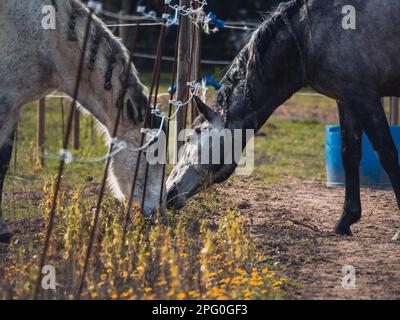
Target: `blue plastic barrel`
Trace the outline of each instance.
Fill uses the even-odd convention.
[[[345,177],[341,154],[341,143],[340,126],[326,126],[326,160],[327,182],[327,187],[339,187],[345,185]],[[368,138],[364,132],[362,140],[362,158],[360,168],[360,182],[362,187],[379,188],[391,188],[390,180],[382,167],[374,150]],[[398,151],[400,149],[400,126],[392,126],[390,129]]]

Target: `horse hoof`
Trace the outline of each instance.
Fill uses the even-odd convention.
[[[9,244],[10,244],[11,240],[13,236],[13,232],[12,231],[8,229],[9,230],[4,230],[0,232],[0,243]]]
[[[400,231],[398,231],[394,236],[392,239],[392,241],[400,241]]]
[[[334,231],[335,233],[339,235],[346,236],[353,236],[353,234],[349,226],[343,226],[340,222],[335,226]]]

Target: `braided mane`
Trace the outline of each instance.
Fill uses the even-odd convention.
[[[94,18],[92,21],[89,40],[90,41],[88,63],[87,68],[91,71],[95,71],[98,53],[101,43],[105,43],[107,49],[107,67],[104,76],[104,89],[110,92],[113,88],[112,81],[115,66],[119,64],[123,66],[122,71],[118,78],[122,88],[127,72],[128,72],[132,75],[129,80],[129,87],[134,87],[138,97],[141,95],[140,94],[144,95],[145,87],[142,85],[137,76],[137,71],[133,64],[129,63],[130,59],[130,54],[127,48],[111,33],[106,26],[100,19]],[[76,30],[76,26],[78,19],[87,19],[90,10],[79,0],[69,0],[71,9],[69,14],[68,33],[68,40],[72,42],[78,41]],[[138,98],[138,106],[139,122],[143,119],[142,109],[146,107],[147,103],[142,99]]]

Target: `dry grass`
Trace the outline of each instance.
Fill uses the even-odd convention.
[[[117,202],[110,197],[103,202],[101,221],[84,290],[80,298],[87,299],[276,299],[284,297],[287,280],[279,276],[269,268],[264,257],[258,253],[239,212],[229,211],[215,223],[206,218],[206,213],[216,208],[218,201],[209,193],[207,205],[194,203],[180,216],[170,213],[164,218],[159,217],[154,221],[144,221],[139,211],[135,209],[129,227],[125,243],[122,236],[126,209],[125,204]],[[53,265],[56,271],[57,290],[42,291],[42,299],[72,299],[76,297],[93,218],[95,195],[86,186],[61,194],[55,231],[52,238],[48,264]],[[0,299],[27,299],[32,298],[38,266],[38,262],[44,242],[44,232],[50,209],[53,185],[53,178],[45,184],[43,198],[40,205],[44,223],[39,233],[17,237],[9,249],[3,248],[3,261],[0,265]]]

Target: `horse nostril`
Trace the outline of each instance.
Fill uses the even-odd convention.
[[[178,190],[176,186],[173,187],[173,188],[167,191],[167,208],[169,209],[173,209],[176,205],[177,200],[178,196]]]
[[[148,219],[152,219],[154,216],[155,210],[151,208],[148,207],[143,209],[142,210],[143,215],[146,220]]]
[[[0,243],[4,243],[9,244],[13,236],[13,232],[11,230],[4,221],[0,214]]]

